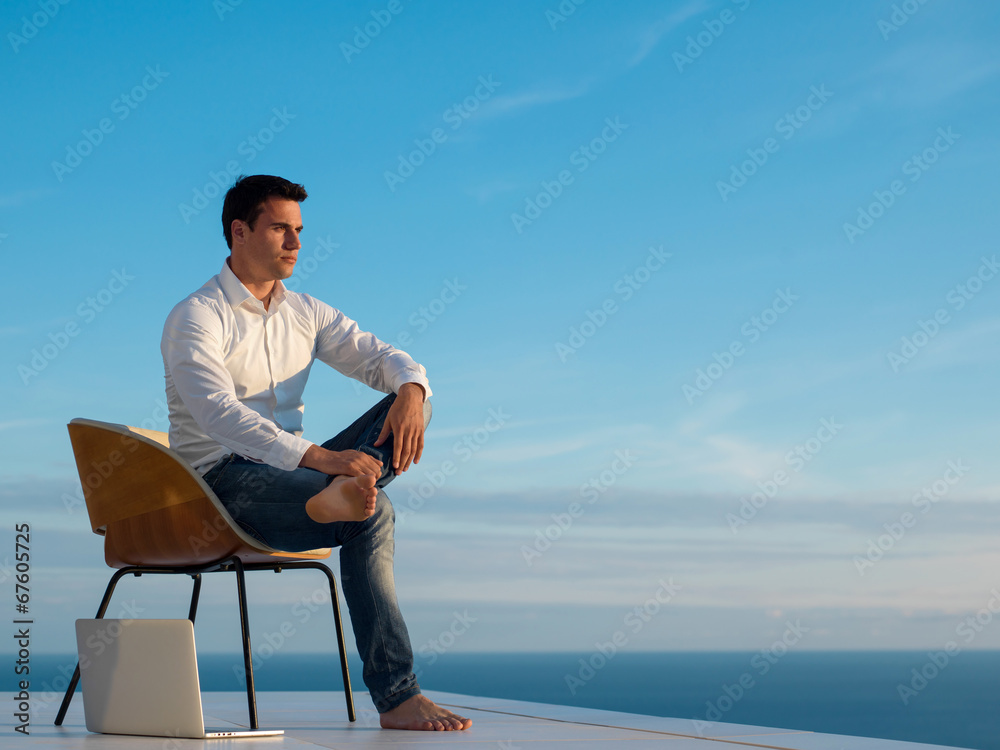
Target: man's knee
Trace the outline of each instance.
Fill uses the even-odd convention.
[[[387,494],[382,489],[378,489],[375,511],[368,521],[373,527],[387,530],[391,533],[394,528],[395,516],[394,508]]]

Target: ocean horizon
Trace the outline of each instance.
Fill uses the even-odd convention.
[[[663,652],[600,654],[596,652],[448,653],[417,657],[415,670],[424,689],[632,713],[870,737],[989,750],[1000,750],[1000,651],[968,651],[953,656],[933,651],[869,651],[791,652],[768,660],[759,652]],[[265,647],[256,649],[255,682],[258,691],[315,691],[343,689],[336,654],[273,653]],[[58,705],[75,663],[75,655],[32,655],[30,680],[34,709]],[[202,691],[244,690],[241,653],[198,655]],[[358,658],[348,660],[357,704],[368,703]],[[17,689],[12,669],[2,684],[7,691]]]

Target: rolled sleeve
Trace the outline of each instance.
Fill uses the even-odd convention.
[[[379,340],[374,334],[361,330],[356,322],[339,311],[320,301],[310,298],[316,309],[317,321],[317,342],[316,357],[338,371],[384,393],[397,393],[402,385],[412,382],[421,385],[425,392],[425,399],[432,395],[425,368],[413,360],[407,353]]]

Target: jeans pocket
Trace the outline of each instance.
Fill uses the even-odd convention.
[[[227,456],[221,457],[218,462],[202,477],[213,491],[214,491],[225,470],[232,462],[235,457],[234,452]]]

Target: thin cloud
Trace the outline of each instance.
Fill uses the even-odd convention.
[[[0,208],[15,207],[19,207],[25,204],[45,197],[54,193],[55,191],[51,189],[34,189],[30,190],[23,190],[5,194],[0,194]]]
[[[480,460],[517,464],[527,461],[573,453],[588,447],[593,444],[593,440],[585,436],[580,437],[571,437],[560,440],[548,440],[501,447],[483,449],[480,453]]]
[[[903,47],[866,71],[864,78],[870,82],[869,99],[876,102],[886,101],[897,106],[912,107],[917,106],[930,107],[977,87],[1000,74],[1000,63],[993,61],[989,53],[973,45],[951,45],[917,42]]]
[[[40,424],[46,424],[51,423],[52,420],[46,419],[18,419],[14,420],[0,421],[0,431],[4,431],[9,429],[13,429],[32,426]]]
[[[523,185],[521,183],[510,181],[497,180],[468,189],[467,192],[475,197],[480,204],[488,203],[495,196],[523,189]]]
[[[477,119],[485,119],[516,114],[537,107],[574,99],[586,94],[592,83],[588,81],[571,88],[549,88],[493,97],[484,104],[477,115]]]
[[[658,45],[664,36],[690,18],[703,12],[709,8],[711,4],[708,0],[694,0],[667,16],[654,23],[643,32],[639,41],[639,48],[628,63],[629,67],[633,67],[643,61]]]
[[[919,351],[913,357],[912,364],[908,363],[904,367],[915,370],[930,370],[951,368],[992,361],[996,360],[996,344],[1000,339],[1000,318],[995,317],[976,321],[960,329],[944,329],[927,348],[926,352]]]

